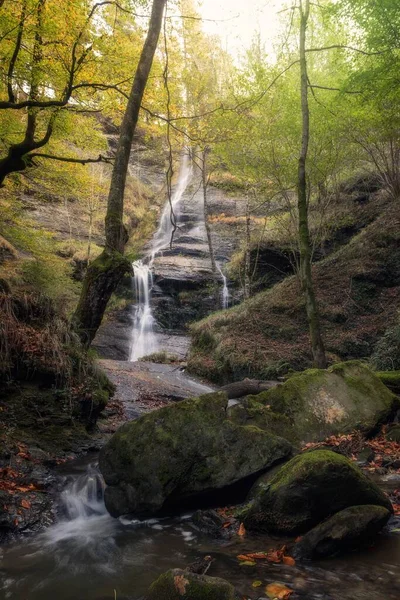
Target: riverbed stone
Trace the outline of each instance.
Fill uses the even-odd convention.
[[[236,600],[237,597],[234,588],[230,583],[223,579],[204,575],[199,575],[180,569],[174,569],[168,571],[160,576],[151,586],[145,600]]]
[[[359,468],[344,456],[328,450],[317,450],[296,456],[286,464],[263,486],[242,519],[247,530],[266,531],[285,534],[294,534],[303,533],[332,515],[350,506],[371,504],[384,507],[388,511],[393,512],[390,501],[373,481],[368,479]]]
[[[254,423],[259,427],[267,429],[296,443],[322,441],[328,436],[349,432],[355,429],[359,429],[367,434],[375,430],[379,424],[387,422],[399,406],[399,400],[370,369],[357,360],[337,364],[326,370],[310,369],[292,376],[285,382],[269,390],[253,396],[248,396],[244,404],[245,411],[236,407],[232,408],[233,418],[249,424]]]
[[[239,482],[246,494],[257,474],[266,470],[276,462],[290,457],[293,447],[288,441],[251,425],[239,425],[231,421],[227,414],[228,399],[225,393],[212,393],[167,406],[123,425],[108,442],[100,453],[100,467],[106,482],[105,502],[110,513],[115,516],[131,512],[140,515],[149,516],[161,510],[178,509],[189,502],[195,506],[198,498],[204,506],[206,496],[215,498],[218,493]]]
[[[305,534],[294,547],[292,554],[297,558],[322,558],[336,555],[347,551],[356,549],[372,541],[389,520],[391,514],[385,507],[372,505],[362,505],[349,507],[337,513]]]

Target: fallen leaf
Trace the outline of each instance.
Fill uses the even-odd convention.
[[[279,583],[273,583],[268,585],[265,589],[267,596],[272,600],[278,599],[279,600],[287,600],[294,591],[290,589],[284,585]]]
[[[246,555],[249,558],[247,559],[255,560],[259,560],[268,559],[268,553],[264,552],[257,552],[253,553],[250,553]]]
[[[290,566],[294,566],[296,563],[295,559],[289,556],[283,556],[282,560],[283,564]]]
[[[31,503],[27,500],[26,499],[22,499],[21,504],[22,507],[26,509],[29,509],[31,507]]]
[[[182,575],[176,575],[174,578],[174,583],[176,590],[179,594],[183,596],[186,592],[186,587],[189,583],[189,580],[187,579]]]
[[[255,566],[256,564],[256,562],[247,560],[246,561],[240,562],[239,565],[242,566]]]
[[[262,585],[262,581],[258,580],[255,580],[254,582],[253,580],[252,587],[257,588],[261,586]]]
[[[241,523],[239,527],[238,534],[239,536],[244,537],[246,533],[246,531],[243,523]]]

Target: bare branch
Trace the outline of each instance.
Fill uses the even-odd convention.
[[[336,45],[331,45],[326,47],[314,48],[309,48],[304,51],[307,52],[316,52],[325,51],[333,49],[346,49],[354,51],[362,54],[367,56],[371,56],[383,54],[391,51],[391,49],[385,49],[380,51],[370,52],[365,51],[361,49],[350,46],[338,44],[334,44]]]
[[[101,162],[109,164],[113,164],[113,160],[111,157],[107,157],[100,154],[97,158],[92,158],[82,159],[70,157],[65,157],[48,154],[42,153],[33,153],[28,155],[30,159],[35,158],[42,158],[71,163],[76,163],[84,165],[91,163],[97,163]]]
[[[319,89],[331,91],[336,91],[348,94],[362,94],[362,91],[357,91],[345,90],[338,88],[329,87],[308,83],[310,84],[308,84],[311,89]]]

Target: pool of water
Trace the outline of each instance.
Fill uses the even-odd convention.
[[[211,554],[215,559],[208,574],[225,578],[231,582],[243,596],[250,598],[262,597],[265,585],[272,582],[282,582],[295,590],[292,599],[317,600],[400,600],[400,532],[394,523],[391,530],[381,535],[374,546],[344,557],[316,562],[299,562],[294,566],[259,564],[255,566],[240,566],[236,555],[252,551],[261,551],[282,546],[285,540],[263,536],[247,536],[226,542],[218,541],[199,533],[192,524],[189,513],[172,519],[140,521],[128,517],[113,519],[105,511],[101,496],[102,484],[94,469],[87,470],[86,465],[77,463],[73,468],[60,501],[63,513],[58,522],[40,534],[11,543],[0,548],[0,598],[11,600],[105,600],[140,599],[145,593],[150,583],[161,573],[172,567],[184,567],[203,554]],[[256,589],[251,585],[254,580],[263,581],[263,586]]]

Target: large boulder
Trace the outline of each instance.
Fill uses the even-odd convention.
[[[382,506],[364,505],[349,507],[337,513],[304,535],[295,546],[292,553],[297,558],[322,558],[335,555],[343,552],[356,549],[374,539],[379,532],[386,524],[390,517],[390,512]]]
[[[253,482],[250,477],[266,470],[274,463],[290,456],[293,448],[289,442],[254,426],[236,424],[230,420],[227,414],[228,397],[222,393],[212,393],[165,407],[123,425],[108,442],[100,453],[100,468],[108,486],[105,493],[106,506],[113,516],[130,513],[147,516],[159,511],[179,508],[196,498],[211,493],[215,499],[217,493],[242,480],[245,494]]]
[[[350,506],[370,504],[383,507],[392,512],[391,502],[378,487],[364,475],[360,469],[344,456],[328,450],[316,450],[295,457],[282,467],[260,491],[244,516],[244,525],[248,530],[267,531],[288,534],[303,533],[332,515]]]
[[[253,424],[296,442],[320,441],[333,434],[344,433],[357,428],[367,433],[372,431],[381,423],[387,421],[399,406],[399,400],[382,382],[377,376],[364,365],[356,361],[337,364],[326,370],[312,369],[294,375],[284,383],[255,396],[250,396],[240,405],[234,406],[230,409],[232,418],[237,422],[243,424]]]
[[[204,575],[199,575],[186,571],[178,569],[174,569],[168,571],[160,576],[150,587],[150,588],[145,600],[236,600],[235,588],[229,583],[223,579],[211,577]]]

